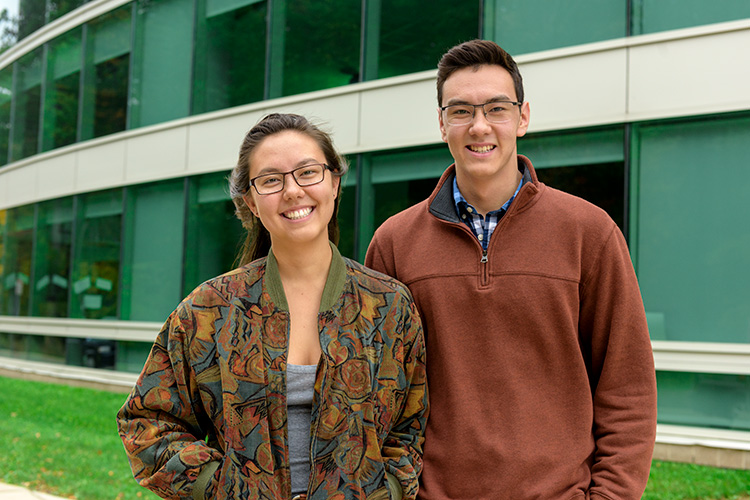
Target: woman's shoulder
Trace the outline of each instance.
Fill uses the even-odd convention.
[[[367,267],[358,262],[348,258],[344,258],[351,277],[355,280],[359,286],[377,293],[389,292],[404,296],[409,301],[413,300],[410,292],[405,285],[393,277]]]
[[[265,272],[265,268],[266,258],[261,258],[243,266],[231,270],[225,273],[207,280],[203,282],[199,285],[188,295],[187,299],[193,299],[197,297],[204,297],[208,295],[217,295],[229,299],[238,295],[246,295],[262,278]]]

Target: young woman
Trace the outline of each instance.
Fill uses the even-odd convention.
[[[424,344],[420,319],[408,290],[400,283],[341,256],[335,245],[339,236],[336,216],[346,162],[337,154],[328,135],[299,115],[273,114],[262,119],[246,136],[229,182],[233,200],[248,235],[239,268],[199,285],[173,312],[159,334],[137,384],[118,415],[118,427],[137,482],[166,499],[369,499],[416,498],[421,467],[423,433],[428,412]]]

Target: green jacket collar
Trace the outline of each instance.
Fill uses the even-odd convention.
[[[333,243],[329,242],[332,250],[332,255],[331,264],[321,300],[319,312],[323,312],[332,309],[341,295],[346,281],[346,263],[337,248]],[[266,262],[265,285],[273,303],[280,309],[288,311],[288,305],[281,280],[278,268],[278,263],[271,248]]]

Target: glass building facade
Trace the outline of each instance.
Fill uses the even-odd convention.
[[[732,432],[738,448],[750,450],[750,229],[741,216],[749,212],[750,104],[743,82],[750,80],[750,66],[743,54],[750,46],[750,3],[744,0],[667,2],[656,0],[488,0],[419,2],[415,0],[191,0],[84,1],[21,0],[16,18],[17,42],[0,53],[0,356],[138,373],[161,322],[194,286],[233,267],[243,236],[225,182],[243,135],[265,112],[300,112],[328,126],[350,164],[341,200],[341,253],[361,261],[375,228],[388,217],[428,196],[451,158],[438,133],[434,85],[436,61],[448,47],[478,36],[495,40],[517,57],[532,111],[530,133],[519,141],[519,152],[530,156],[543,182],[582,197],[606,209],[627,236],[647,311],[657,367],[660,425],[689,438],[711,430]],[[128,324],[142,333],[128,336]]]

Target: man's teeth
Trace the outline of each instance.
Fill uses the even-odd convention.
[[[312,211],[312,207],[307,207],[307,208],[286,212],[284,215],[286,218],[294,220],[295,219],[300,219],[309,215]]]
[[[486,145],[484,146],[469,146],[470,149],[475,152],[480,153],[484,153],[489,151],[495,147],[492,145]]]

